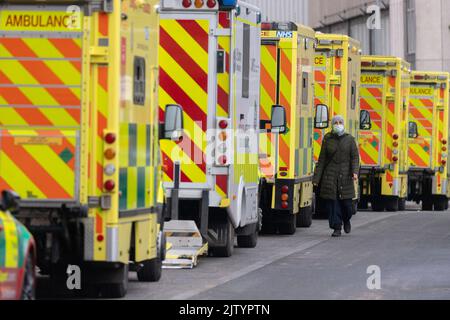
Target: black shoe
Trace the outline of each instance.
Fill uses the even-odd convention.
[[[351,224],[349,220],[348,222],[344,223],[344,230],[346,234],[349,234],[351,231]]]
[[[335,229],[332,235],[332,237],[340,237],[341,235],[341,230],[339,229]]]

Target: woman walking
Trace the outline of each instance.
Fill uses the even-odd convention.
[[[325,135],[322,146],[321,151],[314,175],[313,183],[317,190],[316,197],[320,198],[325,202],[324,206],[328,213],[330,228],[334,230],[332,236],[337,237],[341,236],[342,225],[346,233],[351,233],[351,227],[350,221],[353,214],[353,202],[352,200],[355,196],[354,180],[358,180],[360,161],[358,149],[355,138],[350,134],[345,132],[344,120],[342,116],[338,115],[332,118],[332,132]]]

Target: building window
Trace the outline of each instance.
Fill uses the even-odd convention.
[[[416,42],[416,11],[415,0],[406,0],[405,5],[406,14],[405,17],[405,29],[406,45],[406,54],[408,62],[410,62],[413,68],[415,67]]]
[[[243,31],[243,72],[242,93],[242,97],[245,98],[249,98],[250,80],[250,29],[250,25],[246,24],[244,24]]]
[[[145,92],[146,83],[145,60],[143,57],[135,57],[134,59],[133,92],[133,101],[135,105],[145,105],[145,98],[146,90]]]

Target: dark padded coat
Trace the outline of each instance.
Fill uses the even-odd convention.
[[[320,198],[331,200],[352,199],[355,197],[355,190],[353,180],[353,174],[359,174],[360,161],[358,148],[354,137],[346,133],[340,137],[332,132],[325,135],[323,142],[320,155],[315,170],[313,183],[318,185],[320,181]]]

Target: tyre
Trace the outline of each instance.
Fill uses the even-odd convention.
[[[219,223],[217,222],[214,224],[216,227],[212,229],[219,231],[217,233],[224,243],[222,246],[215,246],[211,245],[209,248],[209,255],[216,257],[228,257],[232,256],[234,249],[234,228],[231,222],[230,222],[227,217],[226,222]]]
[[[259,227],[255,226],[255,231],[253,232],[249,235],[238,235],[237,237],[237,241],[238,247],[245,248],[255,248],[257,244],[258,238],[258,228]]]
[[[270,234],[275,234],[277,230],[276,224],[274,222],[272,218],[272,216],[267,213],[265,215],[263,212],[262,219],[261,234],[272,235]]]
[[[398,210],[401,211],[405,211],[406,209],[406,198],[400,198],[399,201],[398,206]]]
[[[110,283],[102,284],[100,290],[101,294],[103,298],[121,298],[125,296],[128,288],[128,273],[129,265],[122,264],[118,269],[114,271],[115,275],[114,279],[115,278],[119,279],[119,281],[114,283]]]
[[[385,209],[383,201],[379,198],[376,198],[371,201],[371,205],[372,211],[379,212],[383,212]]]
[[[21,299],[22,300],[35,300],[36,288],[36,283],[35,270],[33,260],[31,254],[28,254],[25,264],[25,269],[22,288]]]
[[[369,208],[369,204],[367,200],[365,199],[361,199],[358,203],[358,210],[367,210]]]
[[[391,212],[395,212],[399,210],[399,199],[396,197],[385,197],[384,201],[385,203],[385,207],[386,211]]]
[[[140,263],[140,266],[137,271],[137,277],[139,281],[144,282],[156,282],[160,280],[162,273],[162,263],[165,258],[166,244],[166,238],[164,232],[160,231],[158,236],[157,247],[157,257],[153,259],[144,261],[145,262]]]
[[[263,221],[261,229],[261,234],[267,234],[265,235],[275,234],[277,230],[276,225],[272,222],[267,220]]]
[[[158,281],[161,277],[162,271],[162,263],[161,259],[158,257],[153,259],[142,262],[137,272],[137,277],[140,282],[154,282]]]
[[[285,217],[285,221],[279,223],[278,226],[279,233],[285,235],[291,235],[295,234],[297,225],[296,221],[297,215],[293,214],[291,214]]]
[[[422,201],[422,211],[432,211],[433,209],[433,203],[432,199],[424,199]],[[429,197],[431,198],[431,196]]]
[[[447,210],[446,208],[448,204],[448,198],[446,197],[438,197],[434,199],[434,210],[437,211],[443,211]]]
[[[300,212],[296,219],[296,226],[302,228],[309,228],[312,224],[312,216],[313,212],[312,210],[312,206],[308,206],[310,207],[300,208]]]

